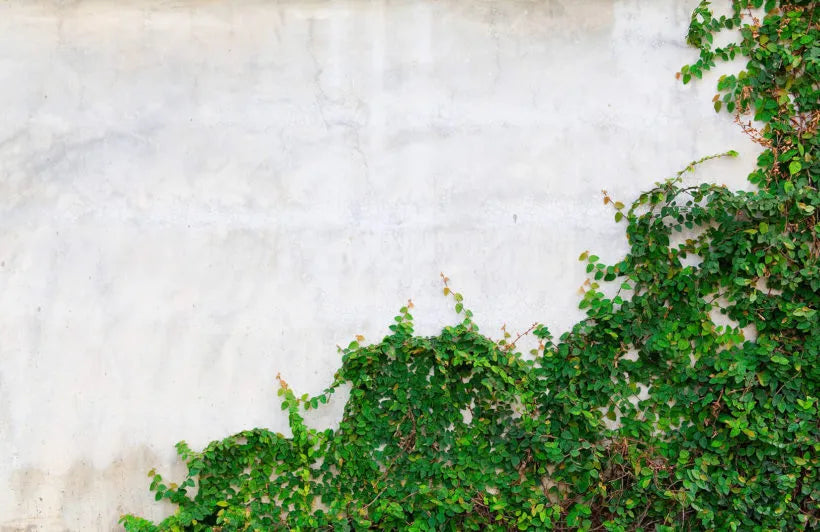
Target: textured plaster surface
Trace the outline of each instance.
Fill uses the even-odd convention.
[[[279,371],[299,392],[317,392],[329,383],[340,360],[335,347],[360,334],[378,341],[403,302],[413,297],[419,333],[431,334],[456,319],[440,293],[439,271],[448,274],[485,331],[494,336],[504,323],[514,333],[542,320],[558,335],[579,319],[577,290],[585,276],[577,255],[588,248],[609,261],[625,252],[624,231],[601,201],[601,188],[623,202],[701,156],[734,148],[742,153],[737,160],[710,163],[686,179],[743,186],[756,152],[728,118],[711,110],[714,78],[682,87],[673,74],[696,54],[682,44],[694,1],[619,0],[261,1],[97,1],[0,2],[0,502],[0,530],[112,530],[125,510],[159,518],[169,509],[153,502],[145,472],[155,466],[172,479],[181,473],[172,445],[182,438],[198,449],[209,441],[255,425],[287,431],[276,400],[274,375]],[[338,421],[343,397],[311,421],[323,427]]]

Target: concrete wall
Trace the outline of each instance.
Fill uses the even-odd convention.
[[[696,55],[682,42],[695,0],[532,0],[278,1],[69,1],[0,2],[0,505],[0,530],[112,530],[123,511],[158,517],[168,511],[148,494],[146,471],[152,467],[178,475],[172,444],[184,438],[195,448],[241,429],[262,426],[286,430],[274,390],[277,370],[299,391],[318,392],[328,383],[340,360],[335,348],[359,333],[380,340],[399,306],[413,297],[420,333],[432,333],[455,319],[440,291],[439,271],[449,275],[486,331],[495,336],[504,322],[513,332],[543,320],[558,334],[577,321],[577,290],[585,276],[576,256],[587,248],[612,261],[626,249],[622,228],[601,201],[601,188],[623,202],[701,156],[735,147],[740,159],[710,163],[688,178],[741,185],[754,164],[754,148],[727,117],[713,114],[714,78],[684,88],[673,74]],[[342,397],[312,421],[325,426],[338,419]]]

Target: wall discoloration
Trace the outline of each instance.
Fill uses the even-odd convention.
[[[673,73],[694,54],[681,46],[692,2],[531,0],[202,2],[188,1],[112,2],[99,0],[71,2],[0,2],[0,286],[0,530],[111,530],[124,510],[158,518],[169,509],[153,502],[145,473],[152,467],[181,474],[172,445],[184,437],[193,447],[255,425],[287,432],[274,391],[277,370],[299,391],[318,392],[330,381],[339,361],[335,347],[360,333],[375,341],[383,336],[396,309],[412,296],[419,333],[432,333],[455,318],[440,295],[439,272],[445,271],[466,297],[484,331],[525,329],[537,319],[559,334],[578,319],[576,288],[585,280],[576,258],[586,248],[611,261],[624,251],[623,229],[600,201],[601,188],[622,202],[696,158],[731,148],[742,151],[738,160],[713,162],[688,178],[742,184],[756,153],[733,124],[712,112],[713,81],[681,87]],[[310,420],[315,426],[330,426],[341,416],[342,400]]]
[[[466,18],[475,18],[489,27],[492,32],[510,36],[518,35],[525,38],[537,37],[554,39],[560,35],[563,38],[579,38],[585,34],[588,38],[591,32],[610,32],[615,22],[615,3],[610,1],[590,0],[533,0],[514,2],[498,2],[493,0],[459,4],[462,9],[457,14]],[[446,10],[450,7],[445,4],[442,10]],[[495,22],[504,22],[500,26]]]
[[[9,487],[14,499],[9,506],[15,514],[27,516],[23,519],[0,521],[0,532],[24,530],[113,530],[118,528],[119,515],[132,511],[134,503],[147,508],[147,515],[158,518],[173,510],[167,503],[155,503],[147,490],[149,480],[146,474],[149,469],[165,464],[162,475],[170,481],[183,479],[186,472],[182,463],[167,465],[169,457],[162,457],[144,445],[127,452],[104,468],[96,468],[86,460],[77,460],[63,473],[59,474],[35,468],[26,468],[13,471],[9,477]],[[130,487],[139,487],[142,493],[133,491]]]

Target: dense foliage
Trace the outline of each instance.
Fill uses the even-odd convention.
[[[701,51],[698,60],[678,73],[685,84],[720,61],[745,56],[745,71],[720,78],[714,108],[726,110],[764,150],[750,179],[757,190],[737,193],[717,185],[687,186],[684,172],[641,195],[629,208],[611,200],[617,222],[625,221],[631,251],[620,263],[607,265],[585,252],[581,258],[590,277],[580,304],[588,316],[555,342],[543,324],[530,330],[541,344],[530,356],[518,354],[514,337],[494,341],[480,334],[460,295],[444,287],[462,321],[433,337],[414,337],[410,304],[401,310],[384,341],[371,345],[350,344],[331,388],[317,397],[298,396],[281,381],[282,408],[289,413],[292,438],[256,428],[213,443],[198,453],[179,443],[178,452],[189,468],[187,478],[177,486],[151,471],[153,492],[179,506],[175,514],[157,525],[131,515],[122,519],[129,531],[177,530],[376,529],[790,530],[817,528],[820,511],[818,396],[820,325],[818,150],[820,39],[814,2],[734,0],[732,14],[716,17],[704,1],[694,12],[687,40]],[[300,411],[319,407],[342,382],[353,388],[338,430],[316,431],[305,426]],[[739,31],[738,42],[714,48],[712,36],[723,30]]]

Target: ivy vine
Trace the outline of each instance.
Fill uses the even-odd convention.
[[[482,335],[462,299],[444,279],[444,293],[452,299],[461,321],[432,338],[413,335],[412,303],[402,308],[384,341],[370,345],[349,344],[331,387],[317,397],[299,396],[281,379],[279,393],[290,420],[291,438],[262,429],[247,430],[194,452],[182,441],[176,447],[189,472],[179,485],[152,471],[150,489],[178,509],[158,525],[129,514],[120,520],[128,531],[345,530],[376,529],[427,530],[817,530],[820,511],[818,392],[820,336],[820,258],[817,129],[820,122],[820,35],[816,3],[796,0],[733,0],[730,15],[717,17],[703,1],[694,11],[686,41],[700,51],[698,59],[677,73],[685,84],[721,62],[744,56],[745,70],[719,79],[713,106],[728,113],[763,150],[749,179],[757,188],[749,193],[711,184],[687,185],[686,172],[709,156],[646,192],[628,207],[605,196],[626,228],[630,251],[618,264],[603,264],[596,255],[581,254],[589,276],[580,305],[587,317],[556,341],[541,323],[529,330],[540,346],[525,357],[507,332],[499,342]],[[339,429],[315,430],[305,425],[301,412],[319,407],[344,382],[352,388]],[[714,47],[713,36],[724,30],[736,30],[737,41]]]

